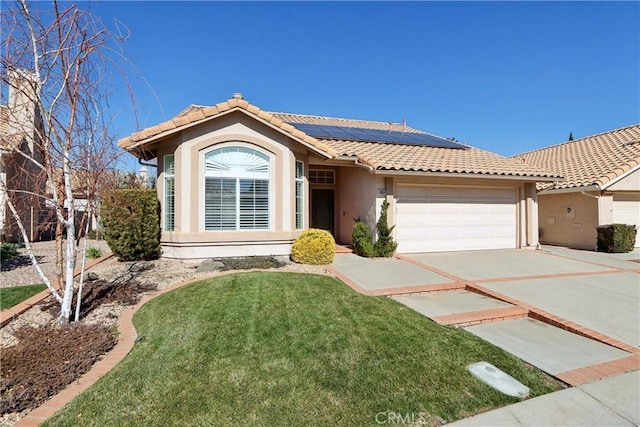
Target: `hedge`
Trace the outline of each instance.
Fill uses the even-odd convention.
[[[609,224],[611,225],[597,226],[597,251],[601,252],[616,253],[624,253],[633,251],[635,245],[637,229],[635,225],[619,224]]]
[[[104,237],[112,252],[121,261],[149,260],[158,258],[160,254],[160,228],[159,224],[160,212],[160,206],[155,189],[119,189],[105,193],[101,209]]]

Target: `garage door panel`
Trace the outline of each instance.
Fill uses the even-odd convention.
[[[516,210],[514,189],[503,189],[399,186],[398,194],[396,237],[399,244],[398,252],[447,251],[483,249],[513,248],[516,246]]]

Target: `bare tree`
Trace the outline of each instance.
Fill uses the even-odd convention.
[[[3,155],[7,177],[0,184],[8,197],[7,206],[14,228],[23,240],[34,267],[60,306],[60,322],[65,323],[70,320],[75,270],[79,248],[76,238],[83,233],[78,213],[83,210],[86,216],[96,209],[100,191],[114,167],[118,154],[109,131],[110,120],[107,102],[111,79],[117,75],[121,61],[121,37],[111,32],[98,18],[76,6],[55,2],[46,10],[33,10],[27,0],[20,0],[14,3],[4,3],[1,27],[2,59],[0,73],[0,81],[8,87],[8,101],[4,113],[8,124],[0,136],[8,154]],[[57,249],[56,266],[59,289],[55,287],[40,267],[29,242],[33,239],[34,205],[38,211],[50,211],[54,218]]]

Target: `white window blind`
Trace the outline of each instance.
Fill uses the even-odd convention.
[[[174,231],[175,225],[175,169],[174,154],[164,156],[164,207],[164,227],[165,231]]]
[[[267,156],[257,151],[244,147],[227,147],[211,151],[205,155],[205,186],[204,209],[205,230],[258,230],[269,229],[269,184],[270,162]]]
[[[304,228],[304,163],[300,161],[295,161],[295,215],[296,229],[299,230]]]

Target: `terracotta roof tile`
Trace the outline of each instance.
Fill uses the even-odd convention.
[[[612,181],[640,164],[640,123],[630,126],[574,140],[514,156],[514,158],[523,160],[526,165],[545,168],[565,177],[565,181],[556,183],[552,185],[539,185],[540,189],[557,189],[579,187],[595,185],[602,188]]]
[[[309,146],[314,147],[329,157],[338,156],[351,156],[379,171],[402,171],[446,173],[459,173],[514,176],[539,178],[543,180],[557,179],[558,175],[521,162],[479,149],[468,147],[461,149],[443,148],[389,143],[325,140],[315,138],[294,127],[298,123],[354,127],[433,135],[405,125],[406,124],[329,117],[264,111],[242,99],[234,98],[211,107],[193,105],[186,108],[172,120],[148,129],[144,132],[137,132],[119,141],[120,146],[131,151],[135,151],[149,142],[150,137],[160,138],[181,130],[186,126],[221,114],[234,108],[243,110],[272,125]]]
[[[331,141],[327,140],[326,143],[334,148],[340,155],[351,156],[358,156],[365,163],[378,170],[451,173],[486,174],[490,175],[543,177],[550,178],[559,176],[553,173],[544,171],[537,167],[524,165],[519,161],[501,156],[487,151],[471,147],[463,149],[456,149],[410,145],[352,141]]]
[[[412,145],[354,141],[320,140],[332,147],[341,155],[358,157],[360,161],[378,170],[447,173],[462,173],[556,178],[560,175],[541,170],[537,167],[523,167],[522,163],[490,152],[470,147],[463,149],[442,148]],[[399,123],[395,123],[338,118],[288,113],[272,113],[290,124],[298,123],[331,126],[360,127],[359,128],[426,134],[437,136]]]

